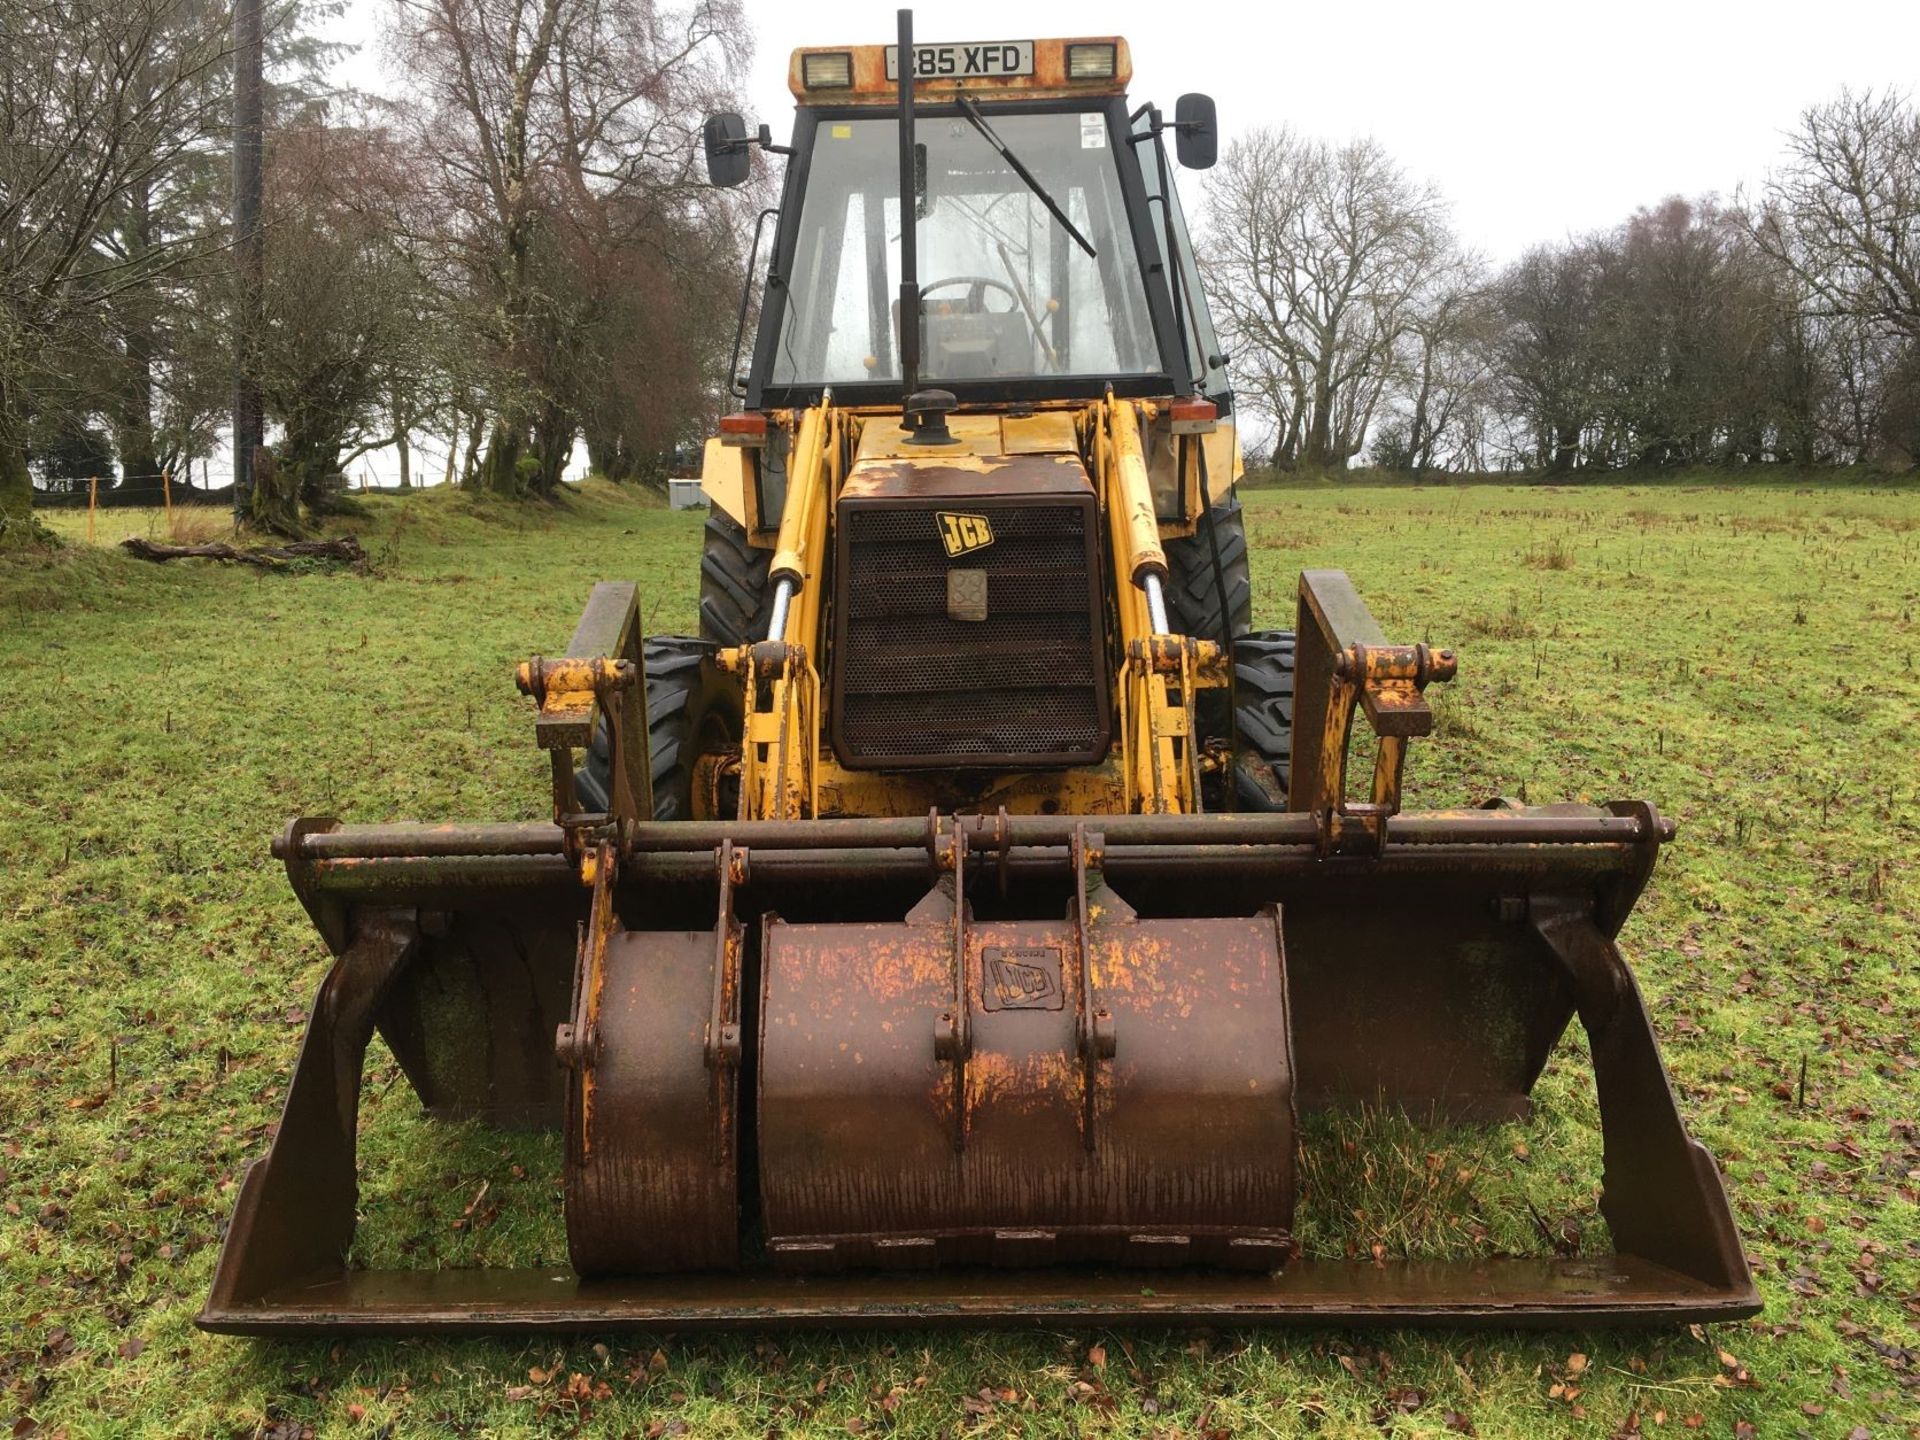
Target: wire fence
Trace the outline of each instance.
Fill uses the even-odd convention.
[[[178,543],[197,543],[226,536],[233,530],[233,486],[196,486],[167,474],[151,477],[118,478],[111,476],[80,478],[36,479],[33,502],[40,520],[68,540],[113,546],[132,536]],[[370,473],[363,472],[340,487],[346,494],[397,495],[416,492],[420,487],[376,484]]]
[[[68,540],[111,546],[133,536],[178,543],[198,542],[222,536],[232,531],[232,486],[199,487],[164,476],[117,480],[110,476],[37,482],[33,504],[40,520]]]
[[[117,479],[111,476],[43,481],[36,487],[33,499],[36,509],[90,509],[144,507],[165,509],[177,505],[222,506],[230,509],[233,502],[233,487],[204,488],[163,476]]]

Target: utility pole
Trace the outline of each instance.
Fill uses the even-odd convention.
[[[235,0],[233,16],[234,98],[232,221],[236,287],[234,344],[235,384],[233,403],[233,499],[236,522],[245,521],[251,499],[255,453],[264,441],[263,407],[259,387],[258,342],[262,311],[264,253],[261,226],[263,155],[263,43],[262,0]]]

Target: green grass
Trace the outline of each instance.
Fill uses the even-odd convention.
[[[0,558],[0,1426],[82,1435],[458,1434],[1378,1436],[1655,1433],[1920,1436],[1920,1059],[1920,757],[1920,489],[1833,481],[1723,484],[1711,479],[1626,487],[1294,488],[1249,493],[1260,624],[1287,624],[1300,567],[1346,567],[1392,638],[1457,645],[1462,673],[1441,696],[1439,734],[1413,751],[1409,801],[1648,797],[1681,826],[1626,934],[1690,1125],[1723,1161],[1768,1307],[1758,1321],[1694,1333],[981,1333],[253,1344],[192,1331],[240,1170],[264,1148],[325,954],[265,845],[290,813],[329,812],[355,820],[535,818],[544,811],[544,770],[510,666],[564,644],[591,579],[638,578],[653,630],[691,628],[699,523],[595,485],[558,510],[480,506],[446,492],[369,501],[370,576],[260,573],[130,560],[104,543],[155,523],[143,512],[113,512],[98,546]],[[1387,1114],[1308,1127],[1303,1238],[1321,1254],[1431,1248],[1460,1254],[1602,1244],[1591,1078],[1571,1043],[1542,1080],[1535,1119],[1489,1132],[1422,1132]],[[557,1148],[549,1141],[425,1126],[377,1045],[364,1115],[363,1260],[460,1264],[558,1253]],[[46,517],[71,538],[85,516]]]

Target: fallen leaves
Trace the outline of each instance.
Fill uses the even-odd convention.
[[[1728,1350],[1722,1348],[1717,1351],[1717,1358],[1722,1368],[1720,1373],[1715,1375],[1713,1383],[1723,1388],[1741,1388],[1760,1389],[1759,1384],[1748,1369]]]
[[[1557,1369],[1557,1373],[1548,1390],[1548,1398],[1568,1404],[1575,1418],[1584,1418],[1585,1410],[1578,1402],[1585,1388],[1578,1380],[1589,1368],[1589,1358],[1584,1352],[1572,1352]]]
[[[990,1424],[1001,1408],[1020,1405],[1023,1398],[1020,1391],[1011,1386],[982,1386],[972,1394],[961,1397],[961,1406],[967,1428],[980,1428]],[[1106,1392],[1086,1381],[1076,1381],[1069,1387],[1068,1396],[1069,1401],[1084,1403]],[[1023,1408],[1032,1409],[1031,1397],[1027,1397],[1027,1402]]]
[[[474,1196],[465,1206],[461,1216],[451,1221],[451,1227],[455,1232],[473,1229],[488,1228],[498,1216],[498,1205],[488,1205],[484,1210],[480,1208],[485,1200],[491,1187],[491,1180],[483,1180]]]
[[[634,1365],[626,1372],[629,1383],[640,1384],[659,1378],[667,1373],[669,1366],[668,1358],[663,1349],[656,1348],[644,1359],[636,1358]]]
[[[1376,1427],[1387,1428],[1395,1416],[1413,1414],[1425,1406],[1428,1398],[1425,1390],[1414,1386],[1398,1386],[1389,1390],[1383,1400],[1373,1408],[1371,1418]]]

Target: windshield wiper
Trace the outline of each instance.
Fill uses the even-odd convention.
[[[1095,248],[1071,221],[1062,208],[1027,168],[1010,150],[991,128],[972,100],[964,95],[957,97],[962,114],[1000,155],[1065,230],[1092,259],[1098,259]]]

